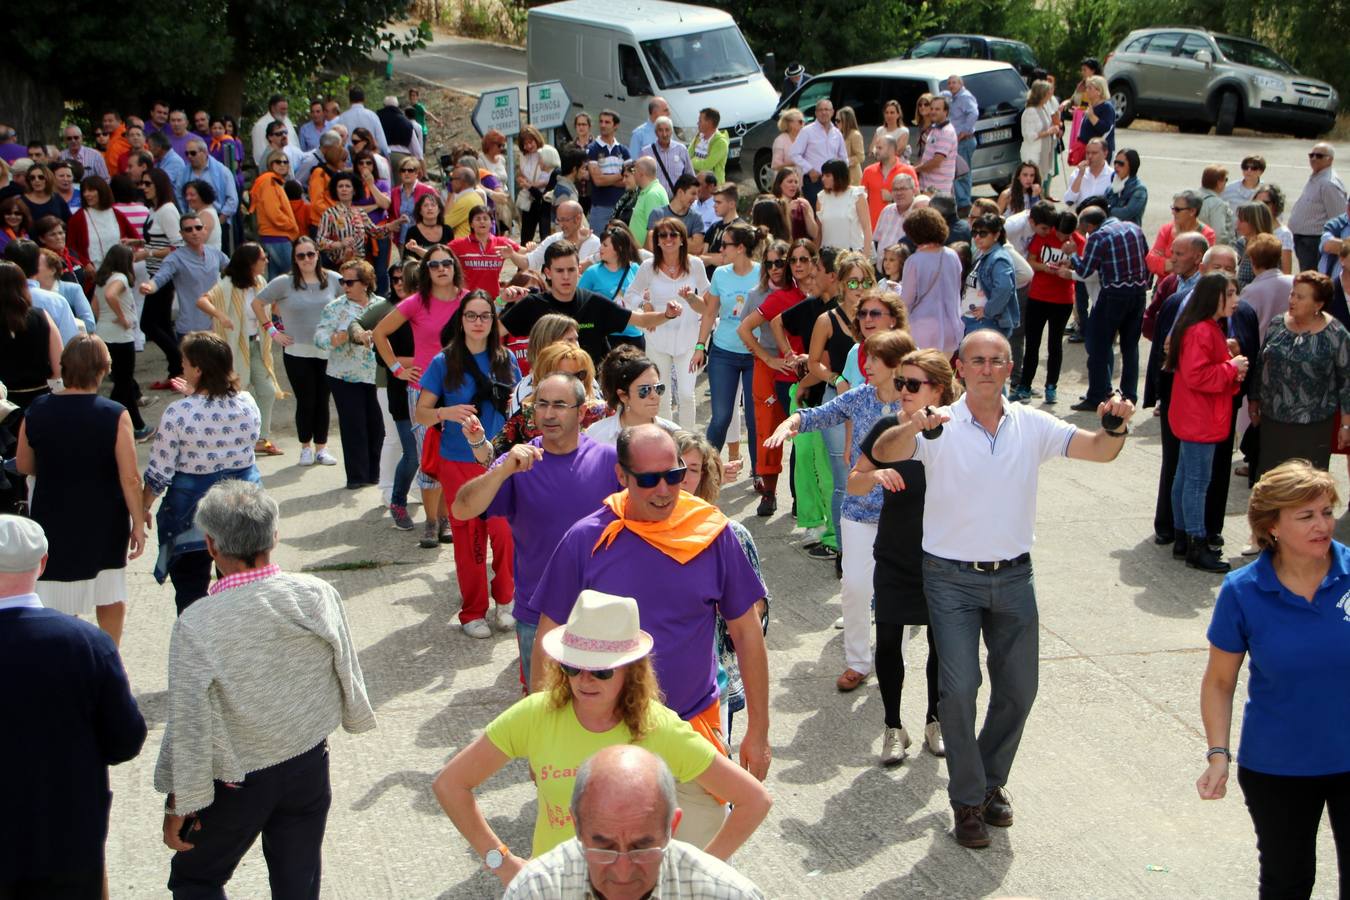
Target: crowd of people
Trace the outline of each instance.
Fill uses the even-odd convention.
[[[136,755],[146,732],[116,655],[128,614],[127,565],[156,537],[155,577],[175,590],[167,727],[156,770],[175,897],[218,896],[253,839],[263,836],[275,896],[317,896],[328,789],[327,735],[376,727],[340,597],[329,584],[272,563],[280,525],[256,460],[295,451],[297,467],[342,465],[347,490],[377,489],[392,524],[431,551],[452,544],[460,630],[470,638],[514,637],[523,696],[450,760],[433,783],[441,807],[511,897],[587,884],[608,898],[676,888],[698,896],[759,896],[726,862],[769,813],[769,586],[752,533],[717,507],[721,485],[746,477],[765,519],[788,497],[801,551],[841,579],[843,655],[838,691],[858,691],[875,671],[883,703],[878,764],[902,764],[913,741],[900,716],[907,640],[926,629],[924,749],[945,761],[957,843],[978,849],[1015,820],[1007,785],[1039,679],[1032,541],[1040,464],[1058,457],[1108,463],[1125,447],[1137,406],[1159,416],[1163,443],[1154,539],[1195,570],[1228,572],[1221,535],[1236,448],[1252,490],[1250,565],[1227,579],[1215,612],[1203,709],[1210,747],[1200,795],[1223,796],[1233,687],[1244,654],[1254,654],[1240,776],[1258,833],[1262,889],[1311,890],[1311,845],[1324,801],[1339,810],[1350,759],[1321,712],[1289,690],[1343,673],[1344,645],[1318,626],[1348,566],[1331,538],[1330,455],[1350,452],[1350,207],[1328,143],[1308,152],[1311,176],[1283,222],[1285,196],[1258,155],[1241,160],[1241,182],[1211,164],[1151,241],[1141,226],[1148,197],[1138,152],[1122,146],[1098,63],[1084,60],[1081,83],[1061,102],[1048,79],[1032,79],[1022,115],[1022,163],[998,198],[973,197],[969,168],[977,101],[957,76],[907,114],[894,99],[869,137],[850,108],[781,109],[772,192],[748,199],[726,176],[728,138],[711,107],[686,145],[659,96],[632,130],[615,111],[577,112],[565,144],[524,126],[514,173],[500,132],[449,149],[440,186],[426,170],[429,114],[414,95],[372,111],[354,86],[346,109],[320,98],[298,130],[277,95],[243,142],[232,119],[153,105],[146,119],[106,111],[86,148],[80,126],[66,126],[61,154],[0,127],[0,380],[5,388],[0,587],[0,673],[43,656],[101,699],[83,715],[31,696],[15,714],[87,735],[70,754],[104,790],[86,828],[57,848],[46,831],[7,828],[0,887],[16,896],[92,896],[102,886],[107,766]],[[507,847],[486,820],[473,791],[512,758],[526,757],[539,789],[533,848]],[[1086,430],[1055,415],[1066,340],[1086,344],[1087,391],[1068,407],[1102,419]],[[976,732],[981,640],[989,652],[990,710]],[[272,410],[290,394],[297,446],[285,447]],[[628,792],[636,832],[593,796]],[[143,390],[135,376],[139,352],[163,373]],[[1321,656],[1303,657],[1284,622]],[[1150,340],[1140,401],[1140,337]],[[1289,612],[1295,594],[1320,616]],[[19,803],[51,803],[30,785]],[[1297,782],[1298,814],[1281,808]]]

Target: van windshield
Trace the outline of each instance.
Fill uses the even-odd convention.
[[[964,78],[965,87],[973,93],[977,100],[981,117],[1016,112],[1023,108],[1028,90],[1026,83],[1014,69],[1000,69],[970,75]]]
[[[663,89],[694,87],[752,75],[760,71],[759,66],[739,30],[734,25],[719,29],[640,42],[659,87]]]

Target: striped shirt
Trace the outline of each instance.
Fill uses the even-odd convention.
[[[1149,276],[1146,261],[1148,250],[1147,237],[1138,225],[1111,217],[1088,236],[1082,254],[1070,257],[1069,262],[1077,274],[1085,278],[1099,273],[1102,289],[1141,289],[1147,287]]]
[[[724,862],[687,843],[672,839],[666,847],[656,885],[647,896],[653,900],[661,898],[679,898],[683,900],[762,900],[764,895],[751,881]],[[583,846],[573,837],[547,853],[530,861],[519,871],[506,890],[502,900],[551,900],[556,897],[574,900],[593,900],[598,897],[591,885]]]

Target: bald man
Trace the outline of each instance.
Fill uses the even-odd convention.
[[[1311,174],[1292,210],[1286,223],[1294,237],[1294,248],[1300,270],[1316,269],[1320,255],[1322,230],[1328,221],[1345,211],[1347,204],[1347,192],[1344,184],[1334,170],[1335,149],[1330,143],[1319,142],[1310,149],[1308,157]]]

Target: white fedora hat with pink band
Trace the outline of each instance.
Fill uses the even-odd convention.
[[[574,668],[593,671],[619,668],[643,658],[651,652],[654,643],[651,635],[641,630],[636,600],[587,589],[580,593],[565,625],[549,632],[542,637],[542,648],[555,661]]]

